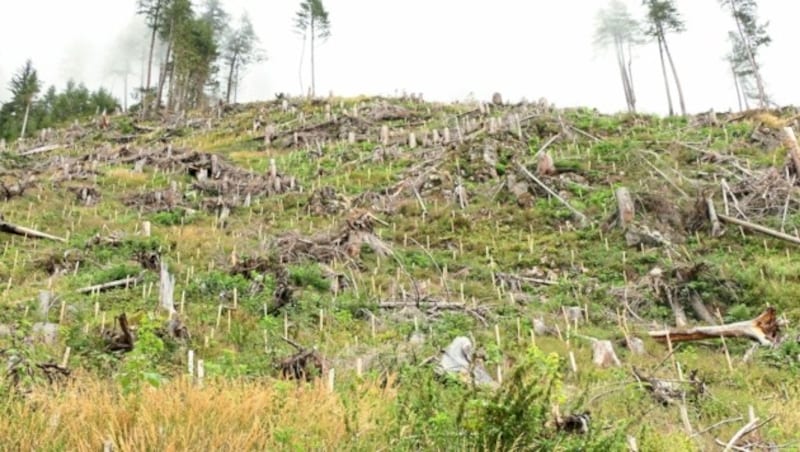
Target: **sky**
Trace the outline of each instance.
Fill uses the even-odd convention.
[[[488,100],[498,91],[508,101],[545,99],[559,107],[587,106],[609,113],[625,110],[624,94],[613,54],[598,49],[592,44],[597,10],[606,6],[607,0],[324,0],[330,19],[332,37],[317,47],[317,94],[342,96],[422,93],[427,101]],[[113,69],[130,65],[129,90],[140,82],[147,34],[135,12],[136,0],[28,0],[7,2],[0,19],[0,102],[9,100],[8,81],[29,57],[45,84],[63,88],[69,78],[84,82],[91,90],[103,85],[121,99],[124,79]],[[724,55],[728,52],[727,32],[735,25],[716,0],[676,0],[688,27],[685,33],[668,37],[690,112],[737,109],[735,89]],[[300,68],[302,39],[293,31],[293,17],[301,0],[221,0],[226,9],[234,18],[248,12],[268,59],[247,69],[240,86],[238,101],[270,100],[277,93],[301,94],[300,69],[305,90],[310,84],[308,57]],[[769,94],[780,105],[800,105],[793,56],[800,2],[785,0],[761,0],[759,18],[768,20],[773,43],[761,53],[762,74]],[[656,45],[650,44],[634,49],[633,77],[640,112],[666,114],[666,99]],[[626,0],[632,11],[641,17],[640,0]]]

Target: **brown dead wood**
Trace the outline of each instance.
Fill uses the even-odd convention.
[[[295,348],[297,352],[281,360],[277,365],[283,378],[289,379],[310,381],[325,374],[328,366],[325,359],[317,350],[305,348],[289,338],[282,339]]]
[[[672,343],[688,341],[692,341],[725,337],[745,337],[767,346],[777,344],[780,327],[774,308],[770,307],[754,319],[745,321],[722,325],[700,326],[689,328],[681,328],[653,331],[649,331],[649,336],[660,342],[672,341]]]
[[[120,331],[107,331],[104,333],[104,337],[107,343],[106,349],[113,352],[115,351],[128,352],[132,350],[134,345],[135,339],[133,333],[131,332],[126,314],[124,312],[115,318],[119,325]]]

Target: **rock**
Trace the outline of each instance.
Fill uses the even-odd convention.
[[[533,329],[535,334],[539,336],[542,336],[548,334],[550,330],[549,329],[545,324],[543,320],[539,318],[535,318],[534,320],[533,318]]]
[[[40,340],[47,345],[51,345],[55,343],[58,337],[58,331],[59,325],[55,323],[38,322],[33,324],[32,330],[34,338]]]
[[[566,315],[570,322],[574,323],[575,322],[580,322],[584,320],[584,309],[579,306],[575,307],[568,307],[562,308],[566,311]]]
[[[492,387],[497,387],[498,385],[491,377],[481,362],[473,362],[473,346],[469,338],[461,336],[455,338],[447,348],[443,352],[437,367],[437,373],[442,374],[454,374],[464,381],[478,385]],[[470,368],[472,371],[470,376]]]
[[[7,337],[12,335],[14,330],[11,326],[4,324],[0,324],[0,337]]]
[[[409,344],[414,345],[420,345],[424,343],[426,338],[425,335],[419,332],[415,331],[410,336],[408,340]]]
[[[645,353],[644,341],[641,339],[636,337],[632,337],[628,340],[627,345],[631,353],[637,355],[641,355]]]

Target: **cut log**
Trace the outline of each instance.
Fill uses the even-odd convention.
[[[708,216],[711,223],[712,227],[711,233],[712,237],[717,237],[721,236],[724,232],[716,212],[713,201],[709,196],[705,200],[707,206]]]
[[[784,142],[788,149],[788,152],[791,158],[794,168],[796,174],[800,175],[800,146],[793,131],[792,127],[784,127],[783,131],[784,133]]]
[[[770,228],[746,221],[735,218],[725,215],[717,214],[718,218],[724,222],[738,225],[746,229],[762,233],[778,239],[786,241],[795,244],[800,245],[800,238],[795,237]]]
[[[634,220],[635,211],[633,202],[629,190],[625,187],[620,187],[615,190],[615,195],[617,202],[617,213],[619,226],[624,229]]]
[[[777,340],[780,327],[774,308],[770,307],[755,319],[728,324],[708,326],[699,326],[691,328],[679,328],[664,330],[650,331],[649,335],[656,340],[662,342],[672,341],[672,343],[726,337],[747,337],[763,345],[774,345]]]
[[[551,176],[557,174],[553,159],[548,152],[543,152],[538,155],[537,160],[537,174],[540,176]]]
[[[608,340],[596,340],[592,342],[593,362],[596,366],[601,367],[621,366],[621,363],[614,350],[612,342]]]
[[[1,214],[0,217],[0,232],[4,232],[28,237],[53,240],[65,243],[68,241],[64,238],[55,236],[35,230],[16,225],[3,221]]]

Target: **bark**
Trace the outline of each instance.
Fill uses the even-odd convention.
[[[662,42],[662,38],[660,35],[658,38],[658,44],[660,60],[662,74],[664,82],[668,105],[669,116],[673,116],[674,112],[672,100],[666,68],[664,57],[664,51]]]
[[[664,48],[671,70],[678,94],[680,109],[681,107],[681,114],[685,117],[687,113],[682,88],[672,56],[668,46],[667,41],[662,30],[662,40]]]
[[[673,343],[717,338],[722,337],[746,337],[758,342],[762,345],[774,345],[777,341],[780,326],[774,308],[770,307],[755,319],[723,325],[701,326],[690,328],[677,328],[668,330],[650,331],[649,335],[656,340],[665,342],[669,340]]]
[[[617,210],[619,226],[624,229],[633,221],[635,213],[634,206],[630,193],[626,187],[620,187],[615,192],[615,194],[617,201],[618,210]]]

